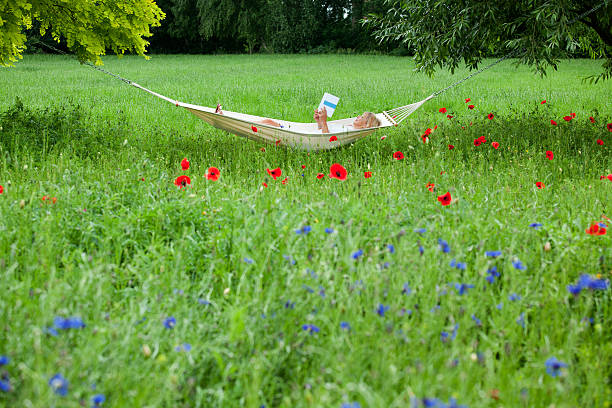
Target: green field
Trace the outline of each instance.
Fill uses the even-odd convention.
[[[580,78],[600,72],[601,61],[568,60],[542,78],[507,61],[426,103],[398,128],[385,129],[353,145],[326,152],[307,152],[260,144],[214,129],[187,112],[63,56],[28,55],[13,68],[0,70],[0,317],[0,354],[10,360],[0,367],[0,407],[91,407],[93,395],[104,394],[103,407],[372,407],[444,406],[453,400],[468,407],[604,407],[612,404],[612,294],[612,233],[596,236],[584,232],[594,223],[612,224],[612,181],[601,177],[612,173],[612,134],[605,125],[612,122],[612,83],[584,84]],[[169,56],[106,58],[104,68],[160,93],[185,102],[295,121],[309,121],[324,91],[341,97],[334,119],[413,103],[469,74],[440,72],[432,79],[414,72],[409,58],[348,55],[296,56],[251,56]],[[349,171],[346,181],[315,177],[319,173],[328,174],[332,163],[340,163]],[[585,273],[597,282],[574,296],[567,290]],[[63,329],[56,317],[81,318],[86,327]],[[179,189],[173,181],[184,173],[192,179],[190,187]],[[280,167],[287,184],[272,179],[265,170]],[[219,181],[208,181],[204,176],[211,165],[220,169]],[[568,366],[556,371],[545,364],[553,356]],[[427,144],[420,141],[424,130],[438,125]],[[451,193],[452,204],[442,207],[436,196]],[[56,373],[68,380],[67,390],[51,380]],[[192,163],[187,171],[180,169],[183,157]],[[475,147],[474,140],[483,135],[487,143]],[[446,241],[451,251],[444,253],[438,239]],[[392,159],[397,150],[406,155],[402,161]]]

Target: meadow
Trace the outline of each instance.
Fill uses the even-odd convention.
[[[384,129],[352,145],[330,151],[308,152],[255,143],[214,129],[187,112],[63,56],[28,55],[13,68],[0,70],[0,407],[458,407],[607,407],[612,403],[612,298],[608,284],[612,274],[612,175],[612,129],[612,83],[586,84],[581,78],[600,72],[601,61],[566,60],[544,78],[508,60],[428,102],[397,128]],[[154,56],[150,59],[106,57],[104,68],[162,94],[185,102],[308,123],[324,91],[341,97],[334,119],[397,107],[417,101],[467,75],[469,71],[441,72],[432,79],[414,71],[410,58],[350,55]],[[345,181],[327,177],[334,162],[347,168]],[[180,189],[174,182],[181,174],[191,177],[191,185]],[[209,167],[219,168],[218,181],[205,178]],[[275,181],[266,170],[277,168],[283,172]],[[448,192],[452,198],[448,206],[436,199]],[[421,138],[427,128],[433,129],[426,144]],[[191,163],[187,170],[180,168],[184,157]]]

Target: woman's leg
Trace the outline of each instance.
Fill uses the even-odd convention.
[[[273,120],[269,119],[264,119],[259,123],[269,125],[277,127],[281,127],[280,123],[277,122]]]

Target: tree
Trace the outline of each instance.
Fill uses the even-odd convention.
[[[526,63],[544,76],[548,67],[556,69],[559,59],[581,50],[593,58],[605,58],[603,72],[591,80],[608,79],[612,77],[612,0],[606,0],[488,0],[387,0],[388,12],[383,15],[369,15],[364,22],[374,27],[375,37],[382,42],[393,40],[400,41],[413,49],[417,68],[431,75],[439,68],[446,68],[453,72],[462,61],[471,69],[476,69],[485,56],[510,54],[518,59],[518,63]],[[594,8],[598,8],[595,12],[582,16]],[[568,24],[579,17],[575,24]]]
[[[25,48],[26,36],[23,31],[31,28],[34,22],[40,23],[40,35],[50,32],[55,40],[59,42],[62,37],[66,39],[67,47],[82,61],[101,63],[100,55],[104,55],[108,48],[119,56],[129,51],[144,56],[148,42],[143,38],[151,36],[150,27],[159,25],[165,15],[153,0],[119,0],[115,1],[101,0],[96,1],[88,0],[0,0],[0,65],[7,66],[22,58]]]

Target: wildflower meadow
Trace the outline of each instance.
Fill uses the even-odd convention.
[[[0,407],[552,407],[608,407],[612,402],[612,230],[612,82],[586,83],[582,79],[601,70],[601,61],[565,60],[544,78],[509,60],[430,100],[397,127],[382,129],[356,143],[327,151],[304,151],[273,144],[262,144],[212,128],[184,110],[62,56],[29,55],[0,76]],[[207,56],[155,55],[150,59],[106,57],[104,68],[177,100],[273,118],[309,122],[324,91],[340,97],[333,120],[414,103],[466,76],[469,71],[440,72],[431,78],[415,71],[410,58],[373,55],[213,55]]]

